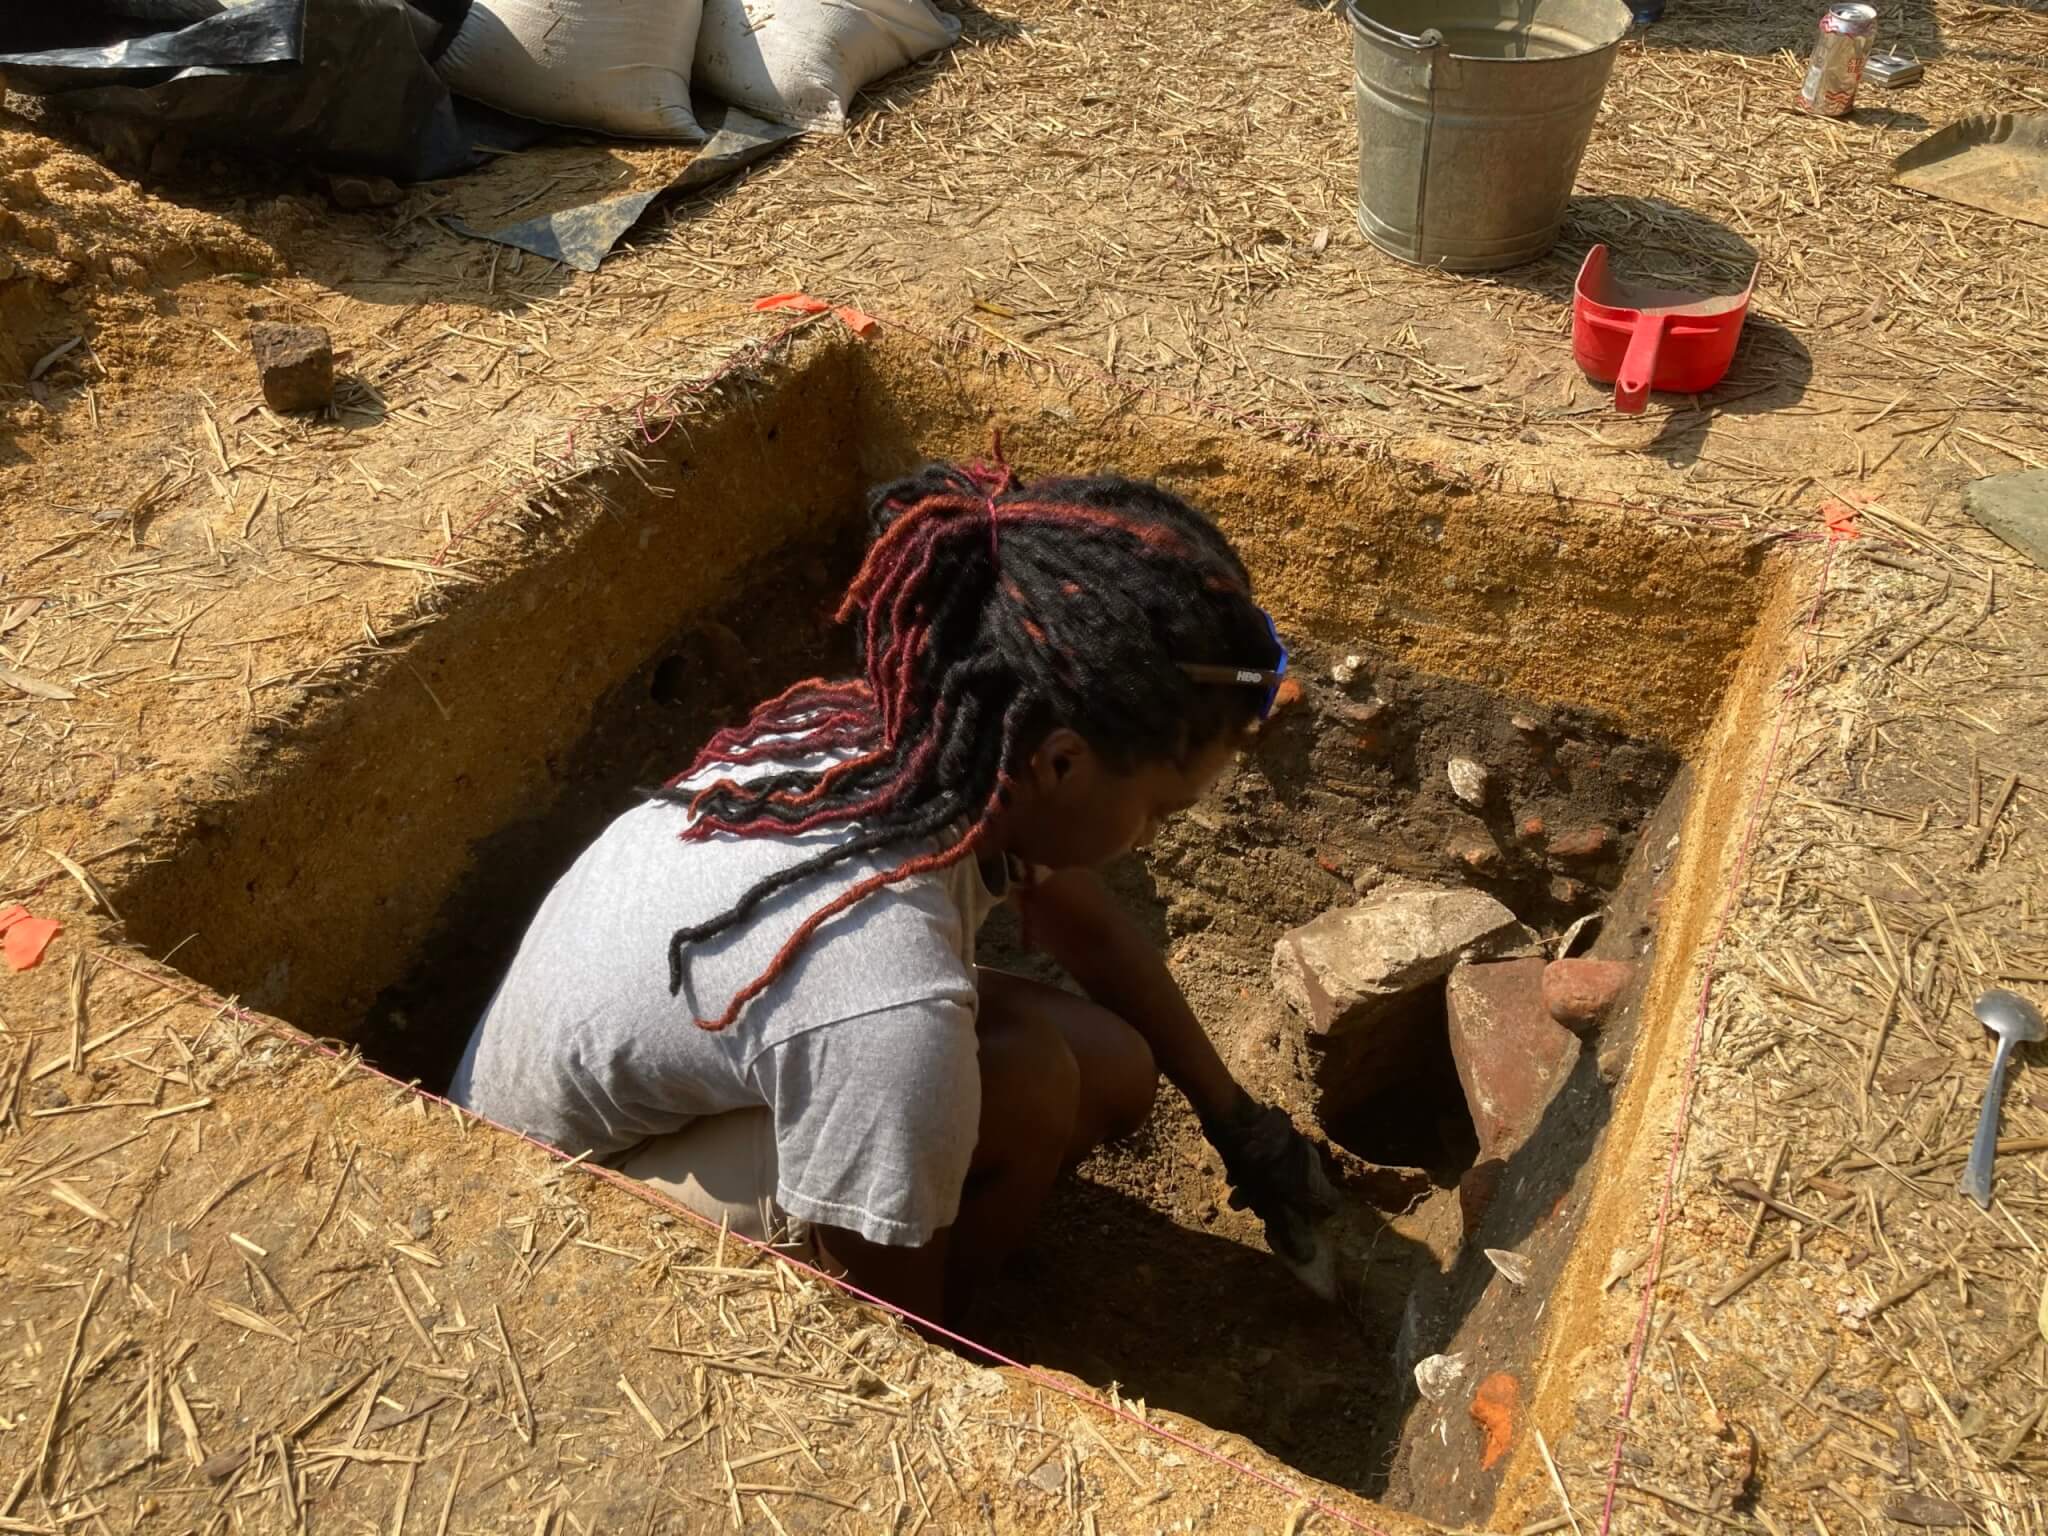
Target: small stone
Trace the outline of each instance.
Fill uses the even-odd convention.
[[[1557,858],[1576,861],[1597,859],[1607,853],[1612,841],[1612,834],[1606,826],[1596,825],[1563,834],[1552,840],[1549,846],[1551,854]]]
[[[1490,785],[1490,776],[1480,764],[1468,758],[1453,757],[1447,765],[1447,774],[1454,793],[1460,801],[1475,808],[1485,805]]]
[[[1040,1462],[1039,1466],[1032,1472],[1027,1480],[1043,1492],[1054,1495],[1064,1493],[1066,1484],[1065,1464],[1062,1458],[1049,1456]]]
[[[1631,1052],[1631,1043],[1623,1033],[1601,1039],[1596,1054],[1596,1072],[1601,1082],[1610,1087],[1620,1082],[1626,1070]]]
[[[434,1224],[434,1216],[430,1207],[424,1204],[416,1205],[410,1217],[409,1230],[415,1240],[424,1240],[431,1235]]]
[[[1283,936],[1275,946],[1271,973],[1277,994],[1321,1035],[1369,1027],[1413,991],[1440,980],[1467,956],[1492,957],[1525,947],[1531,936],[1504,905],[1480,891],[1408,888],[1380,893],[1361,905],[1330,911]]]
[[[1561,906],[1572,907],[1584,906],[1591,897],[1591,889],[1581,881],[1558,875],[1549,882],[1548,892],[1552,900]]]
[[[1419,1393],[1430,1402],[1440,1403],[1458,1388],[1467,1371],[1468,1359],[1464,1353],[1431,1355],[1415,1365],[1413,1374]]]
[[[1551,1100],[1564,1084],[1581,1052],[1580,1041],[1550,1017],[1544,1005],[1542,981],[1546,963],[1537,958],[1462,964],[1452,971],[1447,989],[1448,1026],[1453,1059],[1478,1136],[1480,1160],[1511,1158],[1535,1133]]]
[[[349,210],[390,207],[400,202],[404,194],[396,182],[381,176],[337,174],[329,178],[328,189],[331,197],[339,207]]]
[[[1330,674],[1333,682],[1341,686],[1348,687],[1357,676],[1364,663],[1364,658],[1355,654],[1350,654],[1332,666]]]
[[[1348,723],[1358,726],[1371,726],[1386,712],[1387,705],[1376,696],[1362,703],[1344,702],[1338,708],[1337,713]]]
[[[1931,1495],[1911,1491],[1894,1494],[1886,1503],[1883,1514],[1902,1524],[1928,1529],[1944,1529],[1966,1527],[1974,1524],[1969,1512],[1954,1502]]]
[[[1545,968],[1542,985],[1544,1003],[1552,1019],[1582,1035],[1600,1024],[1628,984],[1635,970],[1631,963],[1584,958],[1556,959]]]
[[[1518,830],[1523,839],[1534,842],[1542,840],[1547,832],[1546,824],[1542,816],[1530,816],[1522,821]]]
[[[1531,1274],[1531,1264],[1526,1256],[1512,1250],[1489,1248],[1484,1250],[1484,1255],[1498,1273],[1514,1287],[1519,1288],[1526,1286]]]
[[[1453,840],[1449,846],[1450,855],[1476,875],[1486,878],[1496,877],[1504,871],[1505,860],[1501,850],[1489,841],[1478,837],[1466,837]]]
[[[264,397],[272,409],[281,413],[322,409],[332,402],[334,390],[333,352],[330,335],[321,327],[259,322],[250,326],[249,336],[252,352],[261,374]]]
[[[1536,719],[1525,714],[1518,713],[1511,716],[1510,723],[1514,729],[1525,734],[1532,734],[1541,730],[1541,725]]]

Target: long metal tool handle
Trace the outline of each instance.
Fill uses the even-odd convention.
[[[2010,1037],[2001,1037],[1968,1160],[1961,1182],[1961,1190],[1981,1207],[1987,1210],[1991,1202],[1993,1164],[2001,1112],[2004,1077],[2015,1043]]]

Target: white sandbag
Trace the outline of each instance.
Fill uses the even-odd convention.
[[[698,141],[704,137],[690,106],[690,82],[699,29],[702,0],[476,0],[436,67],[453,90],[501,110],[544,121],[627,136]]]
[[[960,22],[925,0],[704,0],[694,69],[700,87],[728,102],[762,116],[808,128],[836,128],[844,123],[848,104],[858,90],[913,61],[951,46],[960,36]]]

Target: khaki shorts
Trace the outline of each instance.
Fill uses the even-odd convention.
[[[808,1261],[816,1255],[809,1225],[776,1206],[777,1154],[771,1110],[764,1106],[703,1117],[678,1132],[646,1141],[615,1166],[622,1172],[657,1189],[690,1210],[736,1234]]]

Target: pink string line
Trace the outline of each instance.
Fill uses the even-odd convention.
[[[1606,1479],[1598,1536],[1608,1536],[1612,1522],[1624,1453],[1649,1333],[1682,1156],[1688,1140],[1700,1058],[1722,947],[1734,914],[1763,812],[1775,791],[1773,775],[1787,722],[1794,713],[1790,692],[1809,670],[1837,542],[1828,538],[1806,627],[1806,642],[1797,670],[1786,684],[1786,696],[1777,713],[1757,788],[1748,808],[1743,837],[1725,890],[1716,929],[1705,953],[1704,970],[1681,1079],[1681,1096],[1671,1133],[1666,1169],[1626,1372],[1616,1437]],[[1798,709],[1803,714],[1803,694]]]
[[[356,1057],[355,1065],[366,1073],[427,1101],[448,1105],[470,1119],[511,1136],[646,1203],[669,1210],[730,1241],[735,1242],[1004,1367],[1010,1368],[1038,1385],[1179,1446],[1341,1524],[1371,1536],[1394,1535],[1254,1467],[1108,1401],[780,1251],[768,1244],[732,1231],[637,1179],[604,1165],[569,1156],[559,1148],[485,1117]],[[139,966],[105,951],[100,959],[191,1000],[204,1003],[255,1029],[335,1060],[351,1053],[251,1012],[199,985],[167,980],[155,969]]]

